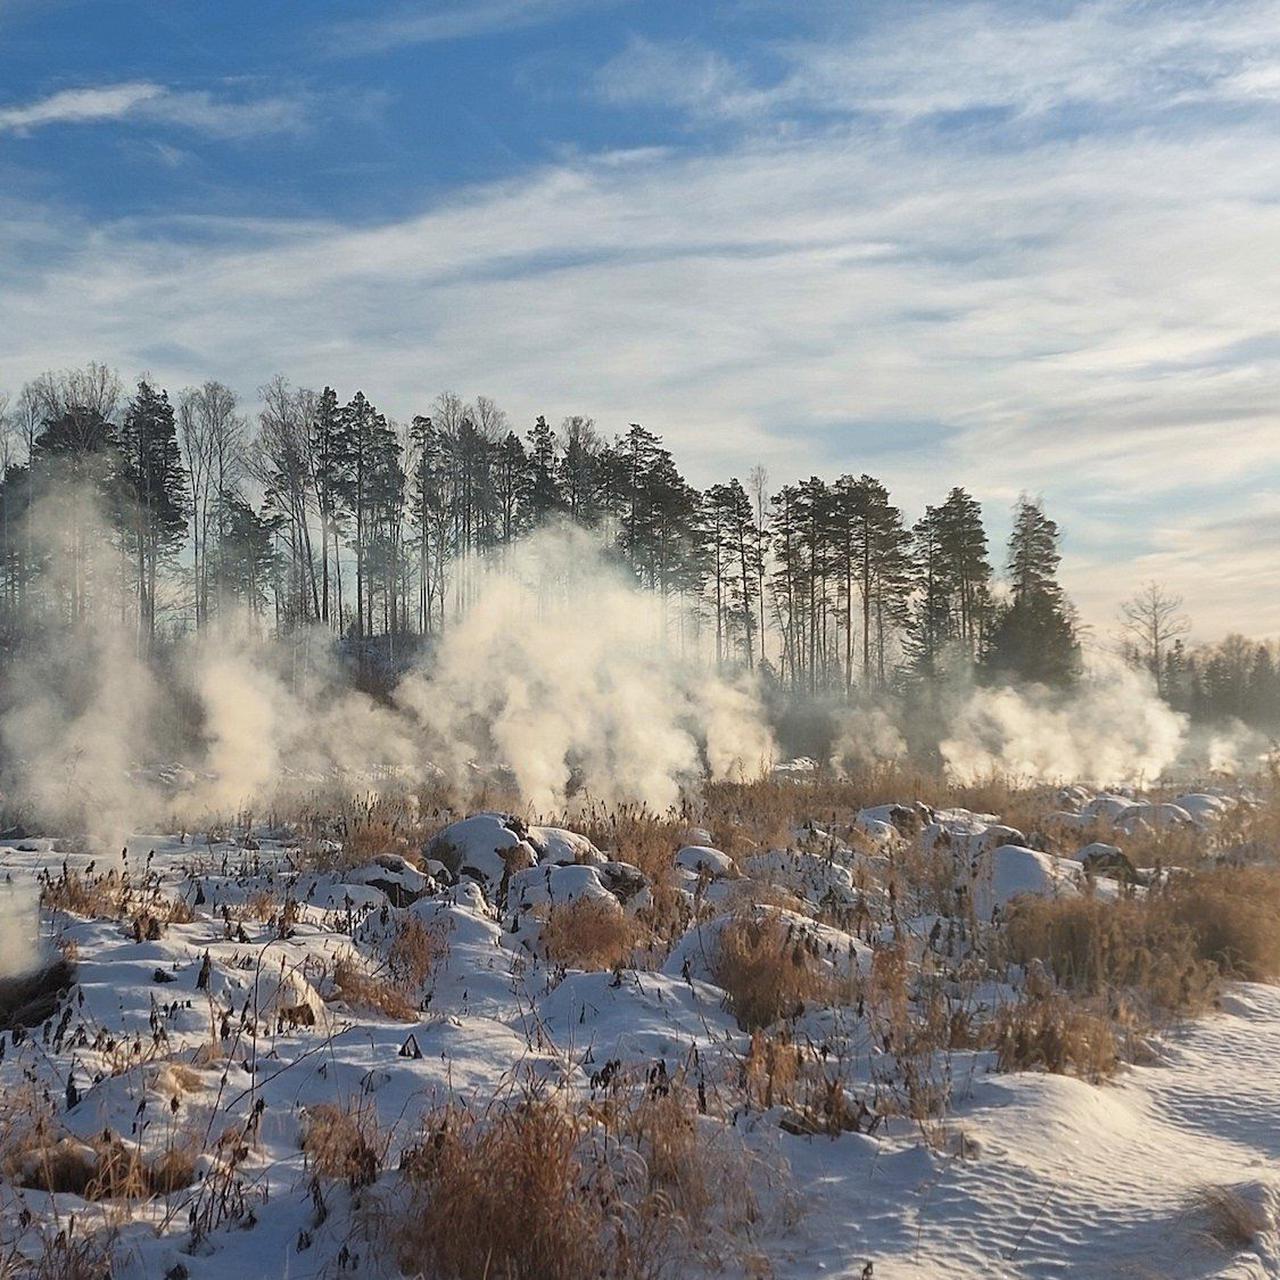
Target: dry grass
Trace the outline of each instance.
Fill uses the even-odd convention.
[[[1225,975],[1264,982],[1280,977],[1280,867],[1222,867],[1174,878],[1157,901],[1174,922],[1188,929],[1194,937],[1200,958],[1215,965]]]
[[[38,1255],[29,1258],[15,1249],[0,1260],[0,1279],[5,1280],[111,1280],[114,1273],[111,1232],[89,1233],[73,1214],[65,1223],[47,1227],[41,1232]]]
[[[1109,901],[1093,898],[1021,898],[1010,905],[1003,938],[1011,960],[1024,966],[1040,963],[1060,986],[1095,997],[1123,990],[1141,999],[1153,1014],[1189,1011],[1206,1007],[1213,999],[1218,971],[1203,958],[1194,930],[1167,911],[1167,903],[1157,896]]]
[[[1115,1071],[1119,1057],[1112,1020],[1061,992],[1034,992],[998,1011],[993,1031],[999,1071],[1043,1070],[1051,1073],[1073,1075],[1092,1081],[1103,1080]]]
[[[1269,1224],[1265,1213],[1239,1189],[1231,1186],[1206,1185],[1197,1189],[1192,1196],[1191,1207],[1201,1214],[1205,1222],[1203,1234],[1223,1249],[1234,1252],[1250,1247],[1260,1233],[1267,1229]]]
[[[1177,875],[1145,896],[1107,902],[1096,898],[1025,898],[1010,905],[1003,938],[1010,958],[1021,965],[1040,962],[1060,986],[1097,997],[1117,992],[1139,1000],[1151,1014],[1194,1012],[1212,1003],[1221,976],[1264,981],[1280,977],[1280,868],[1222,866],[1209,870]]]
[[[396,922],[387,951],[387,968],[394,982],[409,991],[420,991],[447,953],[447,941],[439,931],[428,928],[417,916],[405,915]]]
[[[541,942],[549,961],[562,967],[592,971],[606,971],[622,967],[630,962],[642,932],[635,919],[614,904],[595,898],[583,897],[569,903],[550,906],[541,930]]]
[[[157,1156],[148,1156],[108,1131],[87,1142],[58,1134],[52,1123],[42,1117],[20,1141],[6,1148],[0,1160],[6,1176],[16,1185],[55,1194],[71,1194],[90,1201],[118,1201],[137,1202],[173,1194],[195,1182],[196,1147],[176,1140]]]
[[[392,788],[385,793],[356,795],[328,792],[314,793],[285,816],[290,823],[309,835],[304,847],[291,858],[296,868],[323,872],[347,870],[366,863],[381,854],[399,854],[413,861],[426,839],[443,824],[449,809],[440,809],[443,799],[423,791]]]
[[[789,1104],[793,1099],[803,1066],[802,1055],[792,1036],[786,1030],[772,1034],[758,1029],[752,1032],[749,1049],[743,1061],[743,1072],[745,1091],[749,1100],[767,1110],[777,1104]]]
[[[402,1160],[411,1193],[406,1211],[392,1231],[397,1258],[407,1273],[432,1275],[440,1280],[595,1280],[606,1275],[620,1280],[651,1280],[674,1265],[667,1245],[672,1232],[670,1201],[636,1186],[586,1141],[586,1122],[550,1099],[530,1098],[486,1120],[454,1107],[430,1119],[422,1143]]]
[[[127,921],[136,938],[158,938],[168,925],[190,923],[195,919],[194,910],[183,900],[165,895],[153,883],[134,884],[127,873],[122,874],[113,869],[101,874],[88,876],[65,869],[58,877],[44,877],[41,886],[41,904],[51,911],[61,911],[90,918],[102,918]]]
[[[726,1004],[744,1030],[756,1030],[801,1013],[807,1003],[829,999],[832,989],[831,979],[796,926],[773,912],[747,913],[730,917],[719,931],[711,967],[714,981],[726,992]]]
[[[238,919],[266,923],[274,920],[283,907],[287,897],[287,891],[283,886],[278,889],[263,887],[256,890],[246,898],[238,914]]]
[[[648,878],[654,903],[644,914],[644,920],[662,938],[675,938],[689,923],[688,909],[676,886],[674,860],[688,826],[688,818],[674,813],[658,814],[641,805],[622,805],[609,808],[594,804],[574,817],[559,819],[588,837],[599,849],[611,851],[616,858],[636,866]]]
[[[332,980],[334,991],[331,999],[340,1000],[352,1008],[373,1011],[398,1021],[410,1022],[418,1020],[419,1010],[413,995],[390,976],[371,973],[353,959],[342,959],[335,966]]]
[[[302,1148],[312,1168],[321,1176],[345,1181],[354,1189],[373,1184],[385,1162],[391,1136],[379,1124],[376,1106],[367,1098],[344,1107],[326,1102],[307,1108]]]
[[[633,1142],[645,1163],[649,1190],[666,1198],[687,1223],[697,1225],[707,1213],[716,1194],[699,1129],[697,1105],[690,1091],[679,1084],[665,1091],[645,1092],[626,1114],[622,1132]]]

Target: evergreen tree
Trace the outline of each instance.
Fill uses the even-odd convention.
[[[374,542],[385,539],[384,527],[387,509],[404,477],[399,464],[400,447],[395,431],[359,390],[342,412],[336,450],[334,488],[352,522],[350,546],[354,553],[356,580],[356,633],[359,638],[374,635],[373,617],[374,601],[370,571]],[[386,546],[379,547],[385,562]]]
[[[282,566],[275,545],[275,537],[283,520],[283,516],[256,512],[244,498],[233,490],[222,494],[225,517],[217,566],[223,580],[220,584],[225,595],[243,602],[255,617],[261,616],[268,598],[268,593]]]
[[[1015,510],[1014,527],[1008,543],[1008,571],[1012,598],[998,611],[986,650],[985,665],[989,673],[998,677],[1028,680],[1056,687],[1072,685],[1079,675],[1080,655],[1074,616],[1056,576],[1060,560],[1058,526],[1044,514],[1041,505],[1023,498]]]
[[[917,593],[912,609],[906,650],[916,671],[929,677],[939,674],[950,654],[969,664],[977,660],[990,612],[990,566],[987,556],[987,540],[979,505],[963,488],[954,488],[941,506],[930,506],[912,530]]]
[[[527,436],[529,443],[529,476],[526,500],[532,524],[540,524],[562,505],[557,478],[557,441],[555,432],[548,424],[544,416],[540,415]]]
[[[340,508],[339,482],[341,461],[342,414],[336,392],[326,385],[317,403],[311,426],[311,448],[312,482],[315,493],[321,540],[321,619],[328,624],[336,610],[331,608],[330,551],[334,556],[335,579],[340,578],[341,570],[338,519]]]
[[[119,434],[121,523],[125,542],[131,549],[135,573],[140,651],[150,653],[155,641],[157,587],[160,565],[177,553],[187,531],[185,477],[180,458],[174,415],[167,393],[142,380],[125,414]]]

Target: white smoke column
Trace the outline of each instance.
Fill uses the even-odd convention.
[[[1066,694],[1041,687],[975,689],[958,709],[939,748],[949,775],[962,783],[1002,774],[1026,782],[1082,782],[1103,785],[1153,781],[1177,761],[1187,739],[1188,719],[1159,699],[1149,675],[1102,654],[1092,659],[1078,687]]]
[[[396,701],[414,714],[429,733],[443,764],[462,777],[470,760],[494,760],[510,769],[523,796],[534,808],[559,808],[575,785],[595,800],[638,800],[662,809],[678,801],[682,786],[702,777],[758,776],[772,761],[773,744],[759,699],[749,685],[723,679],[693,660],[682,660],[661,600],[639,589],[604,558],[599,542],[584,531],[568,527],[540,531],[513,550],[505,567],[481,576],[474,605],[446,633],[431,669],[403,681]]]
[[[34,885],[17,883],[5,878],[0,883],[0,980],[24,976],[39,967],[44,958],[39,931],[39,895]]]
[[[202,764],[203,781],[191,803],[216,812],[234,812],[265,796],[276,784],[281,770],[282,728],[277,710],[281,698],[278,684],[270,673],[235,647],[202,649],[195,668],[196,689],[205,712],[206,751]]]
[[[844,773],[859,767],[899,761],[907,755],[908,745],[900,726],[885,707],[872,704],[852,708],[840,717],[841,729],[832,748],[830,765],[838,773]]]
[[[105,593],[88,601],[88,616],[71,633],[45,632],[40,645],[27,648],[10,670],[9,707],[0,726],[6,758],[20,762],[19,788],[22,798],[47,820],[85,830],[101,853],[117,852],[147,806],[146,790],[130,777],[130,764],[149,755],[165,713],[155,675],[137,656],[137,633],[118,624],[114,597]],[[69,489],[32,510],[29,528],[38,554],[49,555],[57,571],[66,528],[73,515],[86,532],[82,580],[101,588],[119,581],[120,561],[91,495]]]
[[[412,780],[422,774],[425,761],[411,721],[349,686],[332,653],[332,637],[323,633],[299,633],[276,645],[262,636],[253,620],[242,614],[225,621],[214,636],[192,646],[190,657],[194,689],[202,709],[205,747],[200,764],[202,780],[185,804],[187,813],[229,813],[267,802],[290,788],[303,789],[332,779],[359,788],[391,771]]]

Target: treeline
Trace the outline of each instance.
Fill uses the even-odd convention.
[[[97,610],[131,612],[143,652],[166,630],[201,629],[230,608],[245,608],[281,631],[321,622],[356,643],[436,634],[466,608],[476,588],[476,565],[552,519],[589,527],[666,610],[672,643],[748,669],[763,667],[780,682],[810,692],[886,689],[911,673],[934,676],[956,661],[1062,683],[1070,679],[1077,660],[1074,618],[1056,580],[1058,531],[1035,503],[1021,503],[1009,549],[1009,592],[997,595],[980,505],[959,487],[910,528],[883,483],[868,475],[810,479],[771,491],[761,470],[700,491],[689,484],[659,436],[637,423],[609,439],[587,417],[568,417],[555,429],[541,416],[522,435],[487,397],[468,404],[448,392],[408,424],[393,423],[360,391],[344,402],[330,387],[316,393],[275,380],[264,388],[252,428],[230,389],[213,382],[171,396],[144,377],[128,398],[114,373],[95,366],[46,375],[25,386],[8,413],[0,507],[0,594],[10,635],[50,617],[79,622]],[[119,555],[105,560],[89,535],[89,514],[66,500],[71,492],[90,492]]]
[[[1235,633],[1217,643],[1189,648],[1179,640],[1168,654],[1163,692],[1170,704],[1200,722],[1238,721],[1265,732],[1280,730],[1280,656],[1274,643],[1254,641]]]
[[[279,633],[320,623],[342,636],[354,653],[405,645],[444,630],[474,599],[480,568],[532,530],[561,519],[595,530],[609,553],[662,602],[672,646],[769,675],[784,686],[812,694],[877,692],[962,669],[1069,686],[1081,665],[1076,615],[1058,580],[1060,530],[1035,501],[1019,501],[999,583],[979,502],[958,487],[911,525],[882,482],[865,473],[772,486],[761,468],[700,491],[688,483],[661,437],[637,423],[609,438],[589,418],[573,416],[553,427],[543,416],[519,432],[493,400],[444,394],[408,423],[393,422],[364,395],[297,389],[278,377],[263,388],[252,424],[230,389],[214,381],[170,395],[144,376],[130,395],[110,369],[92,366],[38,377],[0,410],[0,622],[10,643],[51,623],[122,617],[135,624],[141,653],[175,632],[204,629],[231,610],[245,610]],[[1239,683],[1171,644],[1168,621],[1156,640],[1155,672],[1170,701],[1183,696],[1208,716]],[[1138,644],[1133,659],[1152,665]]]

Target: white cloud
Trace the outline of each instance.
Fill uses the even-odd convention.
[[[1097,4],[1049,31],[1038,18],[986,24],[972,49],[935,27],[898,50],[891,31],[806,58],[793,49],[788,93],[837,79],[824,57],[862,68],[840,101],[876,105],[894,120],[827,117],[823,128],[769,129],[788,109],[720,57],[634,44],[630,83],[602,77],[599,88],[633,104],[667,80],[689,110],[752,123],[714,155],[653,148],[568,160],[518,180],[461,193],[411,217],[368,229],[325,223],[222,223],[194,243],[169,223],[89,227],[33,218],[0,233],[41,238],[39,251],[0,258],[0,330],[8,335],[6,373],[15,380],[92,357],[153,371],[172,386],[216,375],[248,392],[278,369],[298,382],[362,388],[397,416],[420,411],[443,386],[495,395],[521,424],[539,413],[591,412],[607,430],[640,420],[665,434],[698,483],[766,462],[776,484],[812,472],[877,471],[914,512],[954,483],[968,484],[999,517],[1022,488],[1042,493],[1069,535],[1068,581],[1101,627],[1136,581],[1163,576],[1184,593],[1201,627],[1280,628],[1280,613],[1236,566],[1245,532],[1219,529],[1243,490],[1280,486],[1280,344],[1270,266],[1280,237],[1280,142],[1266,114],[1202,112],[1164,122],[1172,97],[1131,106],[1130,84],[1175,84],[1237,102],[1246,60],[1255,86],[1273,54],[1259,33],[1269,5],[1244,3],[1215,10],[1217,25],[1145,7],[1129,51],[1105,53],[1122,10]],[[1019,117],[1064,101],[1110,108],[1105,127],[1013,139],[916,127],[921,114],[1002,102]]]
[[[866,30],[776,43],[770,51],[779,66],[767,81],[755,79],[720,53],[691,41],[656,42],[635,39],[600,71],[596,88],[607,101],[678,108],[711,117],[757,120],[765,113],[872,114],[899,121],[995,109],[1026,120],[1060,109],[1126,107],[1153,112],[1178,103],[1276,101],[1280,96],[1280,0],[1234,0],[1230,7],[1186,4],[1136,5],[1123,0],[1094,0],[1039,10],[1032,6],[980,0],[976,3],[890,6],[882,20]]]
[[[619,0],[420,0],[377,16],[340,22],[326,32],[326,42],[331,53],[349,56],[380,52],[407,45],[425,44],[464,39],[525,28],[556,20],[593,5],[602,6]]]
[[[20,107],[0,108],[0,131],[23,131],[51,124],[92,122],[122,118],[165,91],[160,86],[149,83],[139,82],[61,91],[39,101]]]
[[[179,91],[151,82],[131,82],[112,85],[64,90],[24,106],[0,108],[0,132],[24,133],[52,125],[127,120],[184,128],[216,137],[235,138],[290,131],[300,128],[305,119],[304,105],[299,99],[280,96],[245,100],[220,99],[205,91]]]

